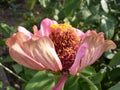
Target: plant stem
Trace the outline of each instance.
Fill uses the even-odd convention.
[[[117,6],[117,4],[116,0],[114,0],[114,5]]]
[[[13,75],[19,79],[24,82],[28,82],[27,81],[16,74],[11,70],[5,66],[1,63],[0,62],[0,66]]]
[[[83,78],[85,81],[86,79],[86,83],[87,82],[95,89],[93,90],[98,90],[97,86],[90,80],[86,77],[83,75],[79,73],[79,76]]]
[[[58,81],[57,83],[56,86],[51,90],[63,90],[65,82],[67,78],[67,74],[63,74],[60,79],[59,81],[57,80]]]

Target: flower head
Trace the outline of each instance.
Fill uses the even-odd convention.
[[[9,52],[11,56],[14,60],[20,64],[32,69],[39,70],[46,70],[68,72],[73,75],[80,71],[87,66],[93,64],[105,51],[116,48],[116,46],[113,41],[104,39],[104,33],[97,33],[96,31],[90,30],[89,30],[85,33],[75,28],[70,25],[65,23],[63,24],[59,24],[55,21],[47,18],[42,21],[40,27],[40,31],[35,25],[33,28],[34,35],[23,27],[19,26],[18,28],[18,32],[13,34],[11,37],[6,40],[6,43],[9,48]]]
[[[116,46],[113,41],[104,39],[104,33],[100,32],[100,33],[95,32],[97,31],[89,30],[85,33],[82,32],[82,31],[75,28],[70,25],[65,23],[63,24],[59,24],[55,21],[47,18],[42,21],[40,26],[40,30],[38,30],[37,26],[33,26],[33,33],[30,32],[23,27],[19,26],[18,28],[18,32],[13,34],[13,35],[6,40],[6,43],[9,48],[9,52],[12,58],[18,63],[29,68],[37,70],[48,70],[52,71],[59,72],[59,71],[64,73],[61,79],[57,85],[52,89],[55,90],[60,90],[60,89],[65,82],[66,78],[66,72],[67,72],[72,75],[74,75],[78,72],[85,68],[87,66],[92,64],[97,60],[98,60],[101,55],[106,51],[111,49],[115,49],[117,47]]]

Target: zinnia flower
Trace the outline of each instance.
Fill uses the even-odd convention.
[[[116,46],[113,41],[104,39],[104,33],[100,32],[100,33],[95,32],[97,31],[89,30],[85,33],[82,32],[82,31],[75,28],[70,25],[65,23],[63,24],[59,24],[55,21],[47,18],[42,21],[40,26],[40,30],[35,26],[33,26],[33,30],[34,34],[33,34],[27,30],[23,27],[19,26],[18,28],[18,32],[13,34],[11,37],[6,40],[6,43],[9,48],[9,52],[11,57],[18,63],[29,68],[37,70],[48,70],[57,72],[62,71],[60,72],[66,73],[66,72],[72,75],[74,75],[78,72],[85,68],[85,67],[94,63],[105,51],[116,48]],[[66,74],[64,74],[57,86],[57,87],[54,88],[54,90],[59,90],[62,85],[65,81]]]

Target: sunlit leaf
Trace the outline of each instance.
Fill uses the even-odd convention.
[[[52,90],[52,89],[54,85],[53,75],[49,73],[46,73],[45,71],[41,71],[36,74],[35,75],[29,82],[26,86],[25,89],[26,90],[41,90],[39,89],[46,90]]]
[[[49,0],[38,0],[42,6],[46,8],[48,3],[51,1]]]
[[[86,20],[91,14],[91,12],[89,11],[90,10],[85,7],[81,10],[82,12],[82,19]]]
[[[104,56],[109,59],[112,59],[114,57],[115,53],[110,50],[106,52],[105,52]]]
[[[90,66],[88,66],[79,73],[81,73],[85,75],[86,76],[91,76],[96,74],[96,72],[94,68]]]
[[[109,12],[108,6],[106,0],[101,0],[101,5],[103,10],[107,13]]]
[[[100,29],[101,31],[105,33],[105,37],[108,39],[111,39],[113,37],[115,30],[114,32],[115,28],[115,24],[114,20],[111,19],[113,18],[109,19],[108,17],[103,16],[101,20]]]

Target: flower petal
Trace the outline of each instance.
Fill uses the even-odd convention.
[[[14,33],[11,37],[7,38],[5,42],[8,47],[11,47],[16,41],[16,37],[15,39],[16,33]]]
[[[18,31],[23,33],[31,38],[31,37],[33,34],[24,28],[25,27],[19,26],[18,29]]]
[[[88,48],[86,50],[85,55],[81,61],[81,70],[85,67],[92,64],[99,58],[100,58],[100,57],[104,52],[104,51],[108,50],[113,49],[116,47],[114,43],[110,40],[104,40],[104,33],[98,33],[97,35],[96,31],[87,31],[86,34],[86,36],[83,42],[83,43],[87,43],[88,44]]]
[[[85,51],[87,47],[87,44],[82,44],[84,45],[81,45],[77,53],[75,60],[73,64],[69,70],[70,74],[75,75],[78,71],[79,70],[81,61],[85,54]]]
[[[32,58],[35,58],[33,59],[40,63],[44,66],[45,66],[46,69],[54,71],[60,71],[62,69],[62,65],[60,61],[58,56],[57,55],[55,51],[53,42],[47,37],[42,37],[38,40],[34,40],[36,41],[31,40],[27,42],[24,43],[24,51],[29,54]]]
[[[19,43],[20,44],[28,40],[29,40],[29,39],[28,35],[27,35],[22,32],[16,32],[18,33],[14,33],[11,37],[6,39],[6,41],[5,41],[8,47],[10,47],[16,43]]]
[[[105,51],[107,51],[111,49],[115,49],[117,47],[113,41],[111,40],[105,40],[105,44],[104,47]]]
[[[49,36],[49,35],[51,31],[50,26],[53,24],[57,24],[57,22],[48,18],[45,18],[41,23],[40,28],[40,32],[42,35],[43,36]]]
[[[26,53],[25,53],[18,43],[15,43],[9,50],[10,56],[18,63],[29,68],[37,70],[43,70],[45,67],[40,63],[36,61],[32,58]]]
[[[80,38],[84,38],[85,34],[85,33],[78,29],[75,29],[77,33]]]
[[[34,36],[42,37],[41,33],[39,32],[37,26],[35,24],[33,27]]]

